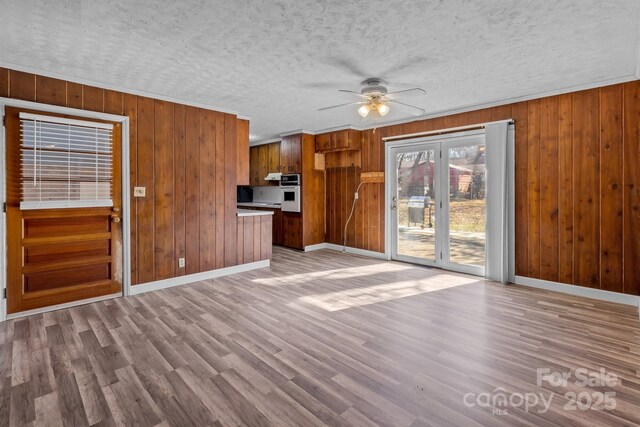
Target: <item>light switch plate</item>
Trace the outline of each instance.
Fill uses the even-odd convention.
[[[145,197],[146,195],[146,187],[134,187],[134,197]]]
[[[185,266],[185,258],[179,258],[178,262],[179,266],[179,268],[184,268]]]

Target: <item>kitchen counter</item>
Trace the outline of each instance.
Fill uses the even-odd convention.
[[[272,215],[275,214],[271,211],[252,210],[244,209],[237,209],[237,216],[240,217],[259,216],[268,215]]]
[[[248,207],[263,208],[278,209],[282,208],[280,203],[272,202],[241,202],[236,204],[239,207]]]

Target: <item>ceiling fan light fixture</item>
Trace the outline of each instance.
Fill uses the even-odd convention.
[[[383,103],[379,103],[377,106],[377,110],[378,112],[381,116],[385,116],[390,110],[390,108],[387,104]]]
[[[358,112],[363,118],[367,117],[371,109],[371,107],[369,104],[365,104],[358,108]]]

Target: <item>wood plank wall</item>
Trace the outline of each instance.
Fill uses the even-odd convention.
[[[237,265],[270,259],[272,254],[272,227],[273,215],[257,215],[255,216],[244,216],[238,218],[237,227],[237,247],[242,249],[237,251]]]
[[[351,207],[353,193],[359,182],[359,172],[384,171],[384,137],[454,127],[510,118],[516,121],[516,275],[638,295],[640,291],[640,81],[627,83],[420,121],[365,131],[361,150],[327,157],[327,242],[342,244],[342,231]],[[348,245],[358,248],[384,252],[384,184],[364,184],[360,192],[360,199],[348,231]],[[344,159],[359,152],[361,161]]]
[[[79,84],[0,68],[0,96],[55,105],[128,116],[130,120],[130,152],[131,186],[146,186],[146,197],[131,199],[132,283],[137,284],[234,265],[245,256],[238,256],[237,236],[236,195],[237,117],[233,115]],[[179,257],[186,257],[186,268],[178,268]],[[248,128],[247,123],[241,123],[242,128]]]

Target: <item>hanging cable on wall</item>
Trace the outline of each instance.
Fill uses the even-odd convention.
[[[364,183],[365,185],[365,181],[361,181],[356,190],[354,194],[354,197],[350,214],[347,219],[346,223],[345,223],[343,239],[343,253],[346,253],[347,230],[348,225],[354,213],[356,203],[359,198],[359,190]]]
[[[343,242],[343,253],[346,253],[347,231],[348,226],[351,219],[355,211],[355,206],[359,197],[359,191],[362,185],[366,184],[377,183],[381,184],[384,183],[384,172],[365,172],[360,174],[360,182],[354,193],[354,197],[350,213],[347,219],[344,227]]]

